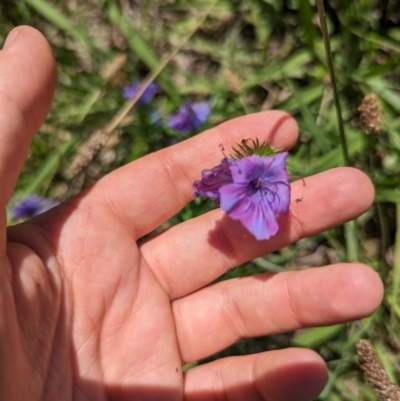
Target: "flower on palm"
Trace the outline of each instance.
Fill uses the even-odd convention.
[[[219,201],[221,207],[230,218],[240,221],[245,228],[258,240],[267,240],[278,232],[279,228],[277,217],[288,214],[290,203],[290,192],[289,175],[286,168],[287,152],[278,153],[274,150],[270,156],[259,156],[253,152],[247,156],[241,154],[241,159],[224,158],[220,164],[212,169],[203,171],[201,180],[194,181],[194,195],[213,199]]]

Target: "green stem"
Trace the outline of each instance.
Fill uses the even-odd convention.
[[[389,246],[389,228],[388,224],[387,217],[384,206],[382,202],[376,202],[377,206],[378,213],[380,226],[381,236],[381,256],[381,262],[383,270],[384,269],[386,265],[387,268],[387,263],[385,258],[386,252]]]
[[[355,262],[359,261],[359,244],[357,232],[356,222],[354,220],[348,222],[344,225],[345,231],[346,244],[347,260],[350,262]]]
[[[349,166],[350,164],[345,133],[341,109],[337,87],[335,73],[333,63],[331,50],[328,31],[327,28],[325,16],[325,11],[323,3],[323,0],[316,0],[316,1],[324,44],[326,55],[328,68],[330,76],[331,83],[333,90],[335,107],[337,116],[339,132],[342,150],[344,162],[345,165]]]
[[[344,164],[349,167],[350,163],[344,127],[341,109],[334,68],[328,30],[327,28],[323,0],[316,0],[322,35],[324,43],[328,69],[329,71],[331,84],[333,91],[334,100],[338,124],[338,128]],[[355,221],[352,221],[345,224],[344,229],[345,229],[345,233],[347,256],[348,261],[355,262],[359,260],[359,242],[357,233],[357,229]]]
[[[381,262],[382,272],[387,273],[387,268],[388,266],[385,258],[386,252],[389,247],[389,228],[388,221],[386,213],[384,206],[382,202],[376,201],[381,234],[380,258]],[[376,135],[368,135],[368,144],[369,166],[369,175],[373,180],[375,172],[379,170],[379,166],[375,166],[375,153]]]

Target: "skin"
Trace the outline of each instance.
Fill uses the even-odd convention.
[[[11,196],[28,151],[30,140],[43,122],[50,107],[56,82],[56,67],[48,44],[39,32],[29,27],[18,27],[11,32],[0,55],[0,200],[2,211],[0,221],[0,393],[6,401],[39,400],[230,400],[313,400],[323,388],[327,379],[326,367],[322,359],[311,350],[295,348],[227,358],[202,365],[182,375],[181,366],[187,362],[203,358],[228,346],[240,338],[278,333],[305,327],[326,325],[358,319],[370,314],[378,307],[383,295],[382,283],[374,271],[362,264],[342,264],[278,274],[263,274],[208,285],[229,269],[245,261],[270,252],[302,238],[328,229],[354,218],[367,210],[373,199],[373,185],[361,171],[347,168],[334,169],[293,184],[290,214],[280,219],[280,232],[269,241],[256,241],[241,225],[217,210],[178,225],[137,245],[137,240],[158,227],[192,199],[192,184],[204,168],[212,167],[221,161],[220,143],[227,148],[244,138],[270,140],[273,146],[287,150],[297,141],[297,124],[290,116],[278,111],[263,112],[231,120],[181,143],[140,159],[113,172],[74,198],[34,219],[7,229],[4,209]]]

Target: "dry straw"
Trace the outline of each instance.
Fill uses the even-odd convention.
[[[381,363],[378,358],[376,351],[373,346],[368,340],[362,339],[357,343],[356,347],[360,363],[360,366],[364,373],[368,381],[377,393],[382,401],[400,401],[400,391],[398,387],[391,382]]]
[[[227,85],[230,91],[231,91],[236,94],[238,94],[242,93],[243,89],[241,84],[238,78],[233,72],[230,68],[225,68],[223,72]]]

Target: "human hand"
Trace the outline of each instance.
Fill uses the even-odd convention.
[[[12,32],[0,55],[0,114],[2,139],[0,143],[1,220],[0,243],[0,393],[5,401],[42,400],[175,400],[196,401],[217,400],[312,400],[322,389],[327,379],[325,363],[317,354],[307,349],[289,349],[223,359],[196,367],[182,375],[182,364],[206,357],[230,345],[240,338],[264,335],[358,319],[373,312],[382,299],[382,283],[375,272],[362,264],[341,264],[296,272],[258,275],[207,285],[229,269],[241,263],[354,218],[366,210],[373,200],[373,187],[365,175],[356,169],[338,168],[306,179],[306,187],[300,182],[292,185],[292,200],[301,194],[303,202],[293,202],[289,215],[281,217],[279,233],[269,241],[256,241],[238,222],[225,218],[220,209],[178,225],[139,244],[137,240],[158,227],[192,199],[192,184],[202,170],[218,164],[222,158],[218,144],[229,146],[244,138],[268,140],[277,148],[289,149],[297,140],[297,126],[292,118],[281,112],[265,112],[234,119],[188,140],[138,160],[111,173],[73,199],[25,223],[6,229],[5,206],[10,198],[28,150],[30,140],[45,118],[52,100],[56,78],[54,62],[46,40],[33,28],[19,27]]]

